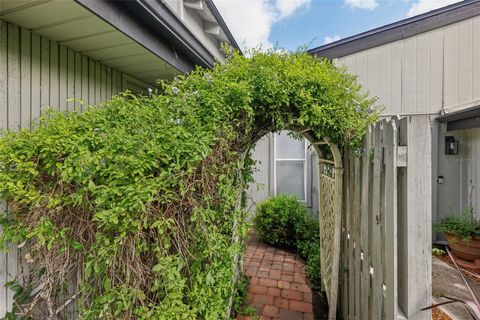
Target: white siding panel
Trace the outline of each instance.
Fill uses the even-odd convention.
[[[444,102],[446,106],[458,105],[458,63],[459,55],[458,48],[459,50],[458,41],[458,24],[454,24],[445,28],[444,39],[444,73],[445,71],[444,80]]]
[[[429,113],[435,113],[442,109],[443,93],[443,30],[436,30],[429,33],[430,35],[429,39],[430,43],[429,52],[430,57],[429,62],[430,62],[429,69],[429,109]]]
[[[376,92],[379,98],[378,105],[383,106],[384,110],[383,112],[388,114],[391,113],[391,106],[390,99],[391,95],[390,91],[391,87],[391,83],[392,71],[390,67],[391,63],[391,53],[390,46],[383,46],[378,49],[378,68],[379,72],[377,72],[378,76],[378,88]]]
[[[341,61],[341,64],[346,67],[349,72],[353,74],[356,74],[355,57],[354,55],[350,55],[350,56],[345,57],[345,59]]]
[[[399,41],[393,43],[389,45],[391,54],[391,62],[390,66],[391,71],[390,92],[389,104],[388,108],[389,110],[389,114],[398,115],[402,113],[402,83],[403,81],[402,76],[403,54],[403,42]]]
[[[356,56],[356,60],[355,65],[356,63],[356,73],[358,77],[358,81],[363,85],[365,90],[368,91],[368,79],[367,54],[366,50],[355,55]]]
[[[415,91],[413,95],[416,97],[415,102],[415,113],[429,113],[430,83],[430,33],[426,33],[416,37],[416,57],[415,80]]]
[[[416,111],[416,70],[417,66],[416,59],[417,61],[416,48],[416,38],[412,37],[405,40],[404,43],[404,50],[403,52],[404,56],[402,72],[403,76],[402,87],[403,88],[402,95],[402,113],[407,114],[414,114]]]
[[[31,80],[32,76],[31,71],[31,32],[22,28],[21,33],[21,97],[21,127],[26,128],[30,128],[31,110]]]
[[[473,81],[472,68],[473,63],[472,56],[472,21],[473,20],[469,19],[458,24],[458,53],[459,57],[458,68],[458,104],[464,104],[472,101],[472,79]]]
[[[378,66],[379,62],[378,64],[379,57],[378,52],[378,48],[374,48],[367,51],[367,84],[366,86],[369,92],[374,96],[376,96],[378,91]]]
[[[473,100],[480,99],[480,16],[472,19],[472,96]]]

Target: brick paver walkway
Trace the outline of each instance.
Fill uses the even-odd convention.
[[[310,288],[307,283],[304,261],[293,254],[287,251],[268,246],[258,241],[256,235],[251,233],[247,242],[247,249],[244,262],[244,270],[246,275],[250,277],[250,284],[248,292],[248,301],[251,306],[255,307],[259,316],[260,320],[313,320],[312,299],[312,293]],[[247,317],[238,316],[238,320],[250,319]]]

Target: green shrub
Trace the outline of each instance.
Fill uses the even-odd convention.
[[[306,268],[310,284],[312,288],[318,291],[321,290],[321,283],[320,250],[319,243],[315,244],[317,245],[312,245],[310,249],[310,253],[306,261]]]
[[[308,212],[305,207],[300,204],[295,197],[282,194],[271,198],[258,205],[256,209],[256,214],[254,219],[255,229],[259,231],[260,238],[265,242],[271,245],[293,248],[296,243],[296,227]]]
[[[473,238],[480,236],[480,222],[474,215],[472,208],[466,208],[463,212],[459,213],[452,211],[446,216],[439,220],[434,226],[434,230],[444,233],[450,233],[455,235],[462,239],[463,241],[467,242]]]
[[[312,246],[319,246],[320,241],[319,228],[319,221],[308,214],[308,210],[298,222],[295,227],[295,234],[296,248],[299,255],[304,259],[308,259]]]
[[[301,257],[305,259],[308,276],[312,287],[316,289],[320,289],[320,249],[319,222],[309,215],[308,211],[303,205],[299,203],[296,197],[282,194],[275,197],[269,198],[257,206],[254,222],[255,228],[258,232],[260,239],[269,244],[275,246],[285,247],[294,251]]]
[[[253,52],[247,57],[229,51],[226,63],[207,70],[199,68],[170,82],[161,82],[150,96],[136,96],[127,92],[114,97],[107,103],[96,108],[86,106],[83,113],[52,111],[31,126],[35,129],[1,133],[0,146],[0,198],[9,204],[9,212],[0,221],[2,228],[0,243],[1,247],[22,246],[29,249],[29,274],[22,277],[31,280],[31,288],[41,288],[31,299],[22,299],[18,307],[36,314],[48,314],[42,318],[53,318],[59,305],[54,302],[60,291],[65,292],[69,277],[78,276],[78,288],[67,288],[76,291],[81,319],[221,319],[226,317],[226,311],[234,289],[235,257],[243,250],[236,240],[244,225],[244,213],[237,209],[239,196],[251,179],[251,162],[248,151],[267,132],[292,128],[308,129],[314,138],[329,137],[333,143],[350,147],[361,142],[366,128],[377,116],[371,108],[373,101],[363,94],[354,76],[327,60],[318,59],[306,53]],[[290,246],[296,244],[288,236]]]

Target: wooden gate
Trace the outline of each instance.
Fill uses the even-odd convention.
[[[341,240],[340,303],[343,319],[407,319],[424,320],[431,319],[431,311],[420,311],[431,304],[431,153],[430,116],[407,116],[401,119],[395,117],[383,120],[370,127],[365,138],[363,149],[355,150],[345,150],[344,155],[344,171],[343,208]]]

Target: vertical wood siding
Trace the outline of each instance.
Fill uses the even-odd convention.
[[[464,140],[465,142],[465,154],[464,158],[467,163],[467,174],[468,178],[466,182],[467,188],[465,193],[469,195],[471,192],[471,199],[467,199],[467,206],[473,205],[474,211],[477,215],[477,217],[480,217],[480,169],[479,165],[480,161],[480,129],[476,129],[474,130],[469,130],[465,132]]]
[[[0,129],[17,130],[21,128],[31,128],[31,123],[43,112],[49,107],[70,111],[84,109],[80,104],[72,101],[67,103],[68,98],[82,99],[87,104],[97,104],[108,99],[111,95],[122,91],[122,87],[124,74],[107,66],[101,64],[81,54],[35,34],[30,31],[0,20]],[[11,280],[19,274],[20,263],[24,256],[14,248],[7,254],[0,254],[0,317],[11,307],[13,299],[13,293],[4,287],[5,282]],[[0,212],[5,211],[5,205],[0,202]]]
[[[439,215],[444,216],[451,212],[451,207],[459,211],[464,210],[472,206],[477,217],[480,218],[480,169],[479,165],[480,161],[480,128],[451,133],[442,131],[440,136],[439,143],[443,143],[445,135],[454,135],[460,142],[461,147],[458,156],[444,155],[442,150],[440,150],[440,156],[443,161],[448,161],[452,163],[449,168],[448,172],[439,172],[439,174],[444,176],[445,180],[453,181],[455,178],[459,179],[448,185],[446,182],[439,191],[441,199],[439,199]],[[444,164],[444,168],[449,164]],[[451,196],[453,192],[456,196]]]
[[[379,96],[378,104],[384,107],[383,115],[434,114],[444,109],[454,110],[472,106],[480,102],[480,17],[475,17],[408,38],[343,57],[338,59],[339,63],[345,65],[349,71],[357,75],[362,86],[373,96]]]

